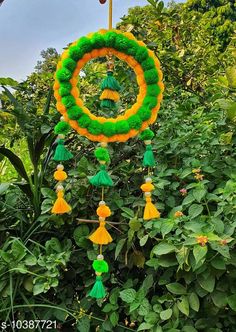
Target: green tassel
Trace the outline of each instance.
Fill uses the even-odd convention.
[[[113,73],[114,72],[108,71],[107,73],[107,77],[103,80],[101,84],[101,88],[102,90],[107,89],[109,89],[115,91],[119,91],[121,89],[120,85],[116,79],[114,78]]]
[[[113,100],[105,99],[101,101],[101,107],[104,108],[111,109],[115,109],[113,110],[117,109],[117,105],[116,104]]]
[[[92,298],[100,299],[104,298],[106,294],[105,289],[103,285],[102,278],[102,276],[97,276],[96,279],[96,281],[92,289],[89,294],[89,296],[94,297]]]
[[[108,264],[105,260],[94,260],[92,265],[94,270],[97,272],[103,273],[107,273],[109,269]]]
[[[100,171],[94,176],[90,179],[90,183],[95,186],[100,187],[104,187],[113,186],[113,182],[106,170],[105,164],[100,166]]]
[[[152,149],[152,146],[151,145],[147,145],[146,148],[146,150],[144,154],[143,162],[143,166],[146,167],[154,167],[156,163],[155,160]]]
[[[69,160],[73,158],[73,154],[65,148],[64,144],[64,140],[63,139],[61,139],[57,141],[58,145],[57,145],[53,159],[53,160],[58,161],[65,161]]]

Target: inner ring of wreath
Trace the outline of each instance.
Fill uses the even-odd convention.
[[[130,138],[135,136],[146,128],[151,124],[155,122],[162,98],[164,87],[162,80],[162,73],[160,69],[160,64],[154,53],[147,48],[145,44],[139,41],[130,33],[122,33],[116,30],[109,31],[104,30],[82,38],[70,45],[68,49],[63,53],[57,67],[54,89],[54,95],[57,101],[57,109],[63,115],[65,119],[79,134],[84,136],[93,141],[103,142],[126,141]],[[103,57],[111,54],[128,64],[135,72],[137,83],[139,87],[139,93],[135,104],[121,115],[119,115],[115,118],[107,118],[94,115],[84,104],[79,95],[79,90],[77,86],[80,71],[87,62],[98,57]]]

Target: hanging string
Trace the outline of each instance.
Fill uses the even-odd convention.
[[[113,0],[109,0],[109,30],[111,30],[113,25],[112,22],[113,24],[112,20],[113,21],[112,17],[113,15]]]

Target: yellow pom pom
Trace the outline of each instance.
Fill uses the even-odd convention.
[[[146,197],[146,204],[145,206],[143,219],[145,220],[156,219],[160,218],[160,213],[155,206],[151,201],[151,197]]]
[[[142,187],[140,187],[143,192],[150,192],[154,190],[156,188],[150,183],[146,183],[142,185],[140,186]]]
[[[67,179],[67,173],[65,171],[61,170],[58,170],[54,172],[54,179],[58,181],[63,181]]]
[[[109,207],[105,205],[100,205],[97,209],[96,211],[98,216],[104,218],[106,218],[110,216],[111,215],[111,211]]]
[[[53,209],[52,207],[51,213],[56,214],[62,214],[67,213],[71,211],[71,207],[69,205],[65,200],[63,197],[64,195],[64,193],[61,189],[59,192],[58,190],[57,197],[58,197],[54,204]]]
[[[112,242],[113,239],[112,238],[108,231],[106,230],[105,225],[106,223],[103,221],[101,221],[99,226],[95,232],[90,235],[89,239],[95,244],[104,245],[109,243]]]
[[[119,93],[116,91],[111,90],[109,89],[105,89],[102,94],[100,98],[100,100],[107,99],[112,100],[116,102],[118,102],[120,98]]]

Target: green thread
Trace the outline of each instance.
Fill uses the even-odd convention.
[[[69,160],[73,158],[73,154],[65,148],[64,144],[64,140],[63,139],[59,139],[61,140],[58,140],[56,149],[54,155],[53,160],[56,161],[65,161]]]
[[[105,164],[100,166],[100,171],[94,176],[89,180],[91,184],[97,187],[109,187],[113,186],[113,182],[106,170]]]
[[[95,283],[91,291],[89,292],[89,296],[94,297],[92,298],[100,299],[104,298],[106,294],[105,289],[103,285],[102,278],[101,276],[97,276],[96,279]]]
[[[144,154],[143,161],[143,166],[146,167],[154,167],[156,163],[155,160],[151,145],[147,145],[146,148],[146,150]]]

